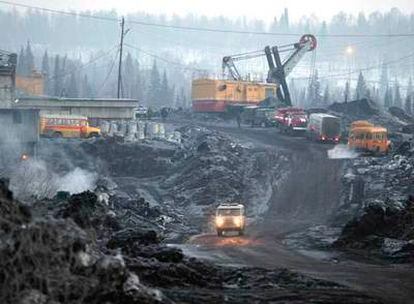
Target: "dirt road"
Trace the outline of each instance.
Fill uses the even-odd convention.
[[[250,144],[289,151],[293,157],[293,172],[278,193],[273,193],[270,203],[270,209],[262,221],[256,223],[248,228],[248,235],[243,237],[229,237],[219,238],[213,233],[195,236],[184,246],[184,250],[191,255],[202,257],[207,257],[223,264],[238,264],[270,268],[277,267],[285,267],[318,278],[330,280],[353,288],[380,299],[387,303],[414,303],[414,272],[412,266],[404,265],[385,265],[366,260],[353,260],[339,253],[331,252],[300,252],[287,247],[283,242],[287,233],[303,230],[307,227],[326,223],[332,211],[337,207],[340,202],[341,179],[343,160],[328,160],[326,152],[331,146],[308,142],[302,138],[293,138],[279,134],[273,129],[254,129],[246,128],[240,129],[230,126],[208,126],[219,131],[231,134],[240,140]]]

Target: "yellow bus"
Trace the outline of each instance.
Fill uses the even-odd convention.
[[[348,144],[349,148],[379,154],[381,153],[386,154],[390,151],[391,143],[388,139],[388,134],[387,129],[379,126],[376,126],[366,121],[357,121],[352,123],[348,139]]]
[[[67,115],[44,114],[40,116],[40,135],[45,137],[62,138],[84,138],[97,137],[101,135],[101,132],[99,128],[89,126],[88,118],[83,116]]]

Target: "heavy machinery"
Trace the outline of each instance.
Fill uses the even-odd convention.
[[[301,59],[306,53],[315,49],[317,45],[317,40],[313,35],[307,34],[302,36],[298,43],[280,46],[267,46],[262,50],[229,56],[225,56],[222,61],[223,75],[228,74],[228,79],[217,80],[207,78],[197,79],[193,80],[192,87],[193,110],[196,112],[226,112],[232,107],[242,107],[248,105],[259,105],[263,100],[277,97],[278,101],[285,106],[291,106],[291,100],[287,83],[286,78]],[[243,80],[242,76],[237,68],[235,63],[239,61],[246,60],[266,56],[267,61],[269,68],[266,83],[261,83]],[[279,54],[284,52],[291,52],[283,62]]]

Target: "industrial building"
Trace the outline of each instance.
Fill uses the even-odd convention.
[[[7,164],[11,159],[18,159],[23,155],[36,155],[36,144],[39,139],[39,114],[76,115],[86,116],[94,124],[99,124],[101,120],[130,120],[134,118],[135,110],[138,105],[138,101],[131,99],[104,99],[82,98],[65,98],[44,96],[44,86],[43,75],[35,72],[30,77],[16,77],[17,55],[0,50],[0,145],[1,153],[0,162]]]
[[[1,51],[0,54],[0,124],[1,126],[0,133],[1,162],[8,162],[12,158],[18,158],[24,154],[35,154],[35,147],[39,137],[38,127],[39,125],[39,110],[31,108],[25,109],[19,109],[15,107],[16,96],[15,95],[15,75],[16,71],[17,55]]]

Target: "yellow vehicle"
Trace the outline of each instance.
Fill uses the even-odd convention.
[[[266,98],[276,96],[276,91],[278,87],[276,84],[261,83],[245,81],[221,80],[203,78],[201,79],[196,79],[192,81],[192,96],[193,112],[226,112],[229,106],[238,106],[257,105]]]
[[[357,121],[352,123],[348,139],[348,144],[349,148],[362,151],[369,152],[377,154],[387,154],[390,149],[391,143],[388,139],[388,133],[386,128],[380,126],[376,126],[366,121]]]
[[[40,134],[41,136],[57,138],[83,138],[98,137],[102,134],[99,128],[89,126],[88,118],[83,116],[67,115],[63,115],[45,114],[40,116]]]
[[[216,214],[215,223],[218,236],[222,236],[224,231],[237,231],[239,235],[243,235],[245,227],[245,215],[244,206],[241,204],[222,204],[217,207]]]

